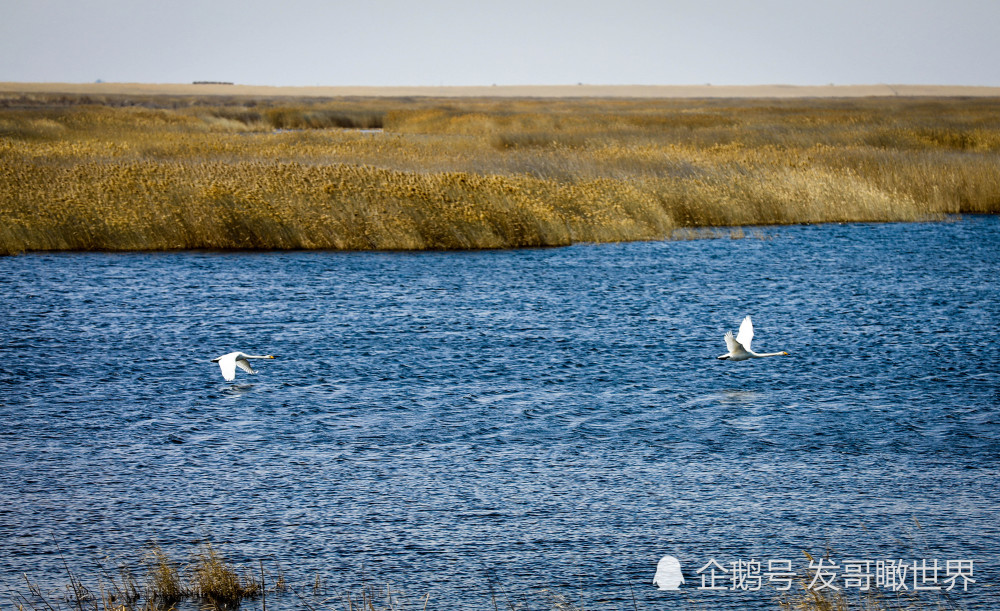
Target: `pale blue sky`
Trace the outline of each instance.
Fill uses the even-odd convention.
[[[304,0],[0,0],[0,81],[21,81],[187,83],[196,80],[219,80],[254,85],[380,85],[655,84],[871,84],[880,83],[1000,86],[1000,0],[755,0],[600,1],[570,0],[390,0],[363,2]]]

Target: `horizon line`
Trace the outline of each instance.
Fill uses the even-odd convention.
[[[185,83],[107,82],[62,82],[56,81],[0,82],[0,93],[43,93],[129,95],[259,95],[319,97],[364,96],[381,97],[408,96],[443,97],[763,97],[950,97],[959,96],[1000,97],[1000,86],[972,85],[895,84],[889,83],[808,85],[775,83],[769,84],[585,84],[453,85],[257,85],[215,80],[198,80]]]

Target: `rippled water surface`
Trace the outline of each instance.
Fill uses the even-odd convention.
[[[137,557],[151,540],[182,559],[208,538],[233,561],[281,566],[292,583],[309,583],[320,573],[335,592],[370,582],[392,582],[418,609],[429,592],[432,608],[493,608],[490,590],[535,609],[547,608],[553,592],[587,608],[657,609],[692,603],[703,608],[773,607],[775,590],[704,592],[697,570],[710,561],[790,559],[799,570],[808,564],[802,551],[833,558],[974,559],[976,583],[949,596],[958,607],[1000,607],[1000,450],[998,334],[1000,323],[1000,222],[992,216],[935,224],[812,226],[765,229],[746,239],[575,246],[561,249],[462,253],[275,253],[37,254],[0,260],[0,580],[17,590],[22,571],[54,590],[66,583],[63,560],[86,577],[107,557]],[[791,355],[732,364],[714,359],[726,349],[721,335],[752,314],[757,351],[788,351]],[[279,356],[229,385],[209,360],[232,349]],[[668,553],[681,560],[686,581],[680,592],[660,592],[650,584],[659,558]]]

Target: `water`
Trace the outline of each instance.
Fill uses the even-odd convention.
[[[109,557],[135,562],[151,540],[182,561],[208,539],[232,561],[282,567],[293,586],[324,576],[331,593],[389,581],[415,609],[429,593],[432,608],[492,609],[490,594],[535,609],[549,608],[553,593],[588,608],[773,608],[773,583],[756,592],[702,590],[698,570],[709,562],[788,559],[797,571],[828,550],[832,559],[973,560],[976,582],[948,594],[956,607],[1000,606],[996,584],[1000,551],[1000,375],[996,342],[1000,311],[1000,220],[991,216],[937,224],[833,225],[765,229],[748,239],[576,246],[561,249],[462,253],[256,253],[39,254],[0,259],[0,584],[19,591],[22,571],[51,592],[67,583],[63,561],[81,576],[96,578]],[[746,313],[756,321],[755,350],[790,352],[790,356],[736,363],[719,362],[725,330],[735,330]],[[209,359],[232,350],[279,355],[228,385]],[[650,584],[659,558],[667,553],[680,559],[686,581],[680,592],[660,592]],[[267,605],[297,607],[297,600],[286,596]]]

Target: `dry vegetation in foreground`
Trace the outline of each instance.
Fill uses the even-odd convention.
[[[66,565],[68,580],[63,596],[46,594],[24,574],[28,592],[23,594],[7,587],[10,604],[21,611],[57,611],[64,608],[82,611],[171,611],[180,606],[187,609],[233,610],[248,600],[258,601],[262,611],[267,611],[268,597],[282,609],[301,609],[305,611],[403,611],[409,609],[427,611],[431,595],[426,594],[414,599],[390,584],[363,583],[357,592],[346,591],[331,594],[325,580],[319,575],[306,588],[296,588],[287,583],[281,568],[275,574],[265,570],[261,560],[252,569],[231,565],[209,544],[205,542],[186,565],[176,562],[156,545],[148,547],[139,565],[134,567],[121,562],[113,572],[102,566],[95,583],[86,583]],[[908,611],[952,609],[956,606],[938,597],[932,603],[911,591],[883,592],[877,589],[851,596],[835,590],[810,590],[807,585],[815,575],[808,573],[799,577],[799,591],[775,601],[776,608],[785,611]],[[528,601],[508,592],[496,574],[488,577],[488,591],[482,592],[484,609],[519,611],[529,608]],[[581,611],[588,606],[553,590],[545,590],[549,608],[558,611]],[[630,581],[627,585],[632,609],[640,610]]]
[[[242,569],[227,563],[210,544],[204,544],[187,565],[180,565],[172,560],[157,546],[151,546],[144,556],[140,566],[134,568],[125,563],[119,564],[114,572],[102,568],[96,585],[87,584],[67,567],[68,583],[65,596],[56,598],[43,592],[24,575],[28,588],[27,594],[10,591],[10,600],[19,610],[54,611],[68,606],[78,610],[117,611],[173,609],[181,601],[193,601],[204,607],[215,609],[235,609],[245,600],[265,598],[268,591],[281,592],[287,589],[281,574],[266,589],[265,574],[261,563],[259,572],[249,569]]]
[[[769,100],[491,99],[372,98],[336,99],[81,96],[0,94],[0,254],[39,250],[290,249],[460,249],[566,245],[570,243],[660,239],[691,228],[799,223],[925,220],[957,213],[1000,213],[1000,100],[992,98],[889,98]]]

